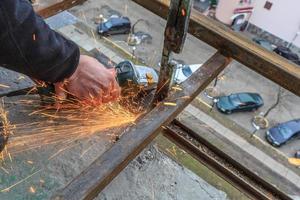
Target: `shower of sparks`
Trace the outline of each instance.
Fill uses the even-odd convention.
[[[1,104],[0,108],[0,118],[3,124],[3,129],[5,134],[10,136],[7,146],[0,156],[4,162],[7,158],[11,164],[16,154],[33,150],[39,150],[51,145],[55,145],[56,149],[47,159],[50,161],[67,150],[72,148],[79,144],[75,142],[82,140],[88,141],[92,139],[95,134],[104,134],[114,139],[110,142],[115,142],[118,135],[110,133],[104,133],[108,130],[115,128],[124,127],[128,125],[135,125],[135,121],[140,115],[140,108],[134,109],[130,107],[132,98],[127,96],[124,101],[129,103],[123,107],[118,102],[97,106],[92,106],[88,103],[79,101],[75,102],[66,100],[62,109],[58,110],[53,106],[40,106],[40,100],[25,99],[10,103],[21,105],[25,108],[24,112],[28,113],[28,117],[37,120],[29,123],[11,124],[8,119],[8,113]],[[38,167],[39,170],[30,172],[31,174],[4,189],[0,189],[0,192],[9,192],[15,187],[26,182],[34,176],[43,170],[43,168]],[[12,174],[14,171],[12,163],[9,168],[4,165],[0,168],[7,174]],[[92,145],[83,150],[79,156],[82,158],[89,151],[93,149],[94,145]],[[25,160],[26,164],[32,166],[32,170],[36,169],[37,161]],[[38,188],[31,185],[28,189],[28,193],[36,193]],[[96,36],[91,28],[91,34],[96,45],[97,41]],[[0,88],[10,88],[6,85],[0,84]],[[44,185],[45,181],[40,179],[40,185]],[[82,13],[83,20],[87,21],[86,16]],[[34,33],[31,39],[36,40],[36,36]],[[155,63],[155,56],[157,52],[154,52],[153,59]],[[111,58],[109,58],[109,64],[113,64]],[[21,75],[18,80],[25,79]],[[124,11],[127,12],[127,4]],[[57,102],[57,98],[51,99]]]
[[[49,156],[48,161],[61,154],[65,151],[74,147],[79,144],[75,141],[87,139],[92,140],[92,136],[99,134],[106,134],[106,130],[110,130],[114,128],[124,127],[133,124],[139,115],[131,113],[117,102],[96,106],[92,106],[84,102],[66,103],[60,111],[56,110],[54,106],[38,106],[40,102],[37,100],[20,100],[16,102],[26,108],[24,112],[29,113],[27,117],[32,117],[39,120],[34,122],[12,125],[7,118],[8,112],[4,110],[4,105],[0,105],[0,115],[3,125],[4,133],[10,135],[9,141],[2,154],[3,163],[1,169],[7,174],[13,173],[12,164],[10,169],[4,168],[6,159],[7,157],[11,164],[13,160],[12,156],[27,151],[44,148],[48,145],[55,145],[56,152]],[[26,182],[33,176],[43,170],[42,168],[26,177],[7,187],[0,190],[0,192],[9,192],[15,187]],[[79,158],[81,158],[89,151],[93,145],[85,149],[84,149]],[[31,160],[25,160],[23,161],[29,165],[35,166],[35,162]],[[36,188],[31,185],[28,191],[30,193],[36,193]],[[41,180],[40,184],[44,184],[44,180]],[[115,138],[117,135],[111,135]],[[110,135],[112,133],[108,131]]]
[[[63,147],[57,151],[57,155],[66,149],[71,148],[72,142],[90,137],[95,134],[109,129],[131,124],[136,120],[138,116],[129,112],[129,111],[121,106],[117,103],[110,103],[95,107],[83,104],[76,104],[68,105],[63,109],[58,111],[54,109],[43,108],[32,112],[28,116],[38,116],[39,121],[35,123],[9,125],[7,129],[11,132],[22,133],[10,138],[7,147],[9,151],[7,155],[19,153],[52,144],[63,144]]]

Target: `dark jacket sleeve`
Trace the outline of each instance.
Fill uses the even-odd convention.
[[[61,81],[65,78],[69,77],[75,71],[79,61],[80,54],[79,49],[76,44],[50,29],[49,27],[40,16],[36,15],[30,3],[26,0],[0,0],[0,65],[7,68],[27,75],[33,78],[53,83]]]

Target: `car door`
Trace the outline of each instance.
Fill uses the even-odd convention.
[[[117,34],[118,32],[118,26],[115,25],[111,27],[109,31],[109,34]]]
[[[125,32],[125,28],[124,23],[119,23],[115,25],[115,34],[123,34]]]
[[[249,102],[244,102],[240,104],[238,108],[238,111],[248,111],[249,109]]]
[[[257,108],[257,104],[254,102],[247,102],[247,111],[251,111],[256,109]]]

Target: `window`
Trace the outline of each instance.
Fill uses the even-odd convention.
[[[264,6],[265,9],[270,10],[271,10],[273,3],[272,3],[268,1],[267,0]]]

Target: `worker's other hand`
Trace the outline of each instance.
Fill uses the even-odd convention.
[[[80,100],[84,101],[93,105],[97,105],[108,102],[112,101],[117,100],[120,94],[120,88],[118,84],[115,79],[116,73],[114,69],[107,69],[95,59],[89,56],[81,55],[80,57],[79,64],[76,70],[71,77],[65,80],[64,83],[56,83],[55,88],[56,94],[59,99],[65,99],[68,93],[76,97]]]

